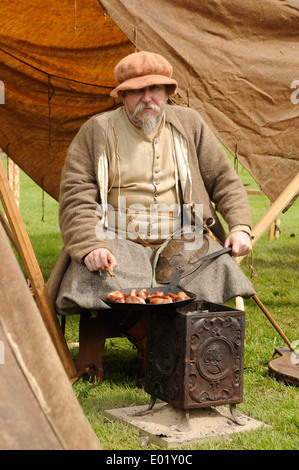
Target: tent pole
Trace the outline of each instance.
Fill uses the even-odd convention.
[[[255,226],[252,230],[252,234],[253,238],[252,242],[253,246],[261,237],[271,224],[277,217],[299,193],[299,173],[298,173],[268,210]],[[234,258],[239,265],[245,256],[244,256]]]
[[[253,238],[252,244],[256,243],[263,234],[268,228],[275,219],[299,193],[299,172],[295,177],[272,205],[268,211],[264,215],[252,230],[252,234]],[[295,351],[290,342],[261,301],[256,294],[255,296],[254,294],[253,299],[274,327],[278,332],[292,351]],[[239,265],[245,256],[241,257],[234,258]]]
[[[45,283],[28,235],[9,184],[2,162],[0,163],[0,199],[7,217],[10,229],[17,249],[21,258],[32,286],[36,301],[43,320],[68,376],[70,379],[75,376],[77,372],[65,339],[47,288]]]

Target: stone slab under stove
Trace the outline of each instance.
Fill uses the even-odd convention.
[[[141,435],[145,436],[149,442],[154,443],[167,449],[175,449],[185,444],[192,442],[201,443],[210,439],[228,438],[237,433],[256,430],[266,424],[240,413],[237,409],[236,413],[238,420],[241,424],[237,424],[234,420],[229,407],[225,405],[217,407],[193,409],[187,412],[173,407],[166,402],[158,403],[150,410],[148,405],[136,406],[107,410],[103,413],[111,419],[122,421],[138,429]]]

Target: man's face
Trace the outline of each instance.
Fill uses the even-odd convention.
[[[134,90],[129,90],[125,92],[123,99],[126,109],[129,118],[133,124],[144,132],[150,134],[159,124],[163,115],[168,96],[165,85],[153,85],[145,88]]]

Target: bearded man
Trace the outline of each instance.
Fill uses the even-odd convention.
[[[167,104],[168,97],[176,92],[177,83],[172,77],[172,65],[160,55],[148,52],[132,53],[120,61],[115,68],[115,77],[119,84],[110,94],[114,97],[122,97],[123,105],[114,110],[94,116],[84,124],[71,144],[62,173],[60,195],[60,225],[64,246],[60,261],[50,282],[58,312],[63,315],[92,313],[100,318],[116,319],[117,314],[109,309],[103,300],[102,294],[121,288],[152,286],[155,254],[164,242],[181,232],[183,207],[201,207],[200,219],[205,223],[213,221],[211,230],[224,247],[231,247],[231,256],[244,256],[251,250],[250,232],[251,226],[250,210],[245,189],[230,163],[224,150],[198,112],[190,108]],[[255,293],[252,286],[228,253],[201,266],[181,279],[180,286],[197,294],[198,299],[219,303],[223,303],[238,295],[248,298]],[[219,250],[219,245],[213,238],[209,238],[207,254]],[[219,220],[215,206],[229,226],[229,235],[226,234]],[[133,325],[127,325],[127,333]],[[108,275],[113,269],[115,276]]]

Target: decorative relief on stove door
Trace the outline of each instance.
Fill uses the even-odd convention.
[[[193,333],[191,337],[190,348],[189,391],[189,396],[197,403],[228,401],[236,395],[240,393],[240,374],[242,347],[242,331],[240,318],[227,316],[223,317],[217,317],[197,319],[193,321],[192,329]]]

